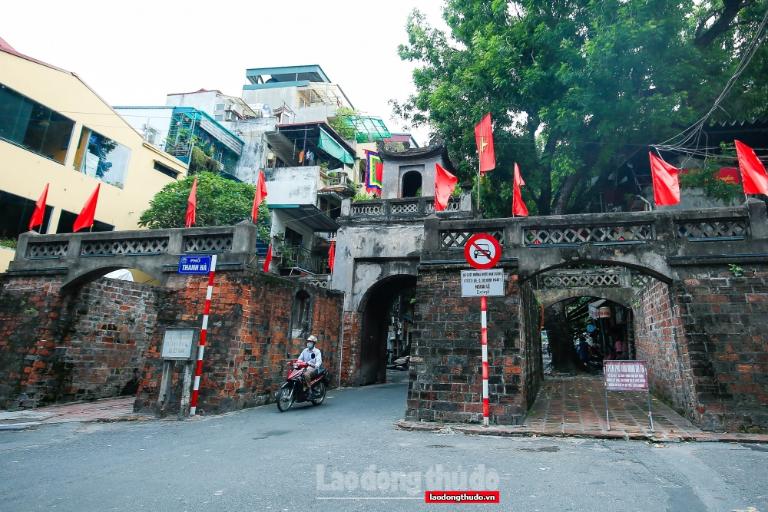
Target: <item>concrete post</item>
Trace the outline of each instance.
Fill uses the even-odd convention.
[[[341,209],[341,217],[349,217],[351,214],[351,205],[352,201],[350,198],[346,198],[342,200]]]
[[[232,253],[245,253],[250,254],[256,251],[257,226],[247,221],[246,222],[235,225],[233,229]]]
[[[755,198],[750,198],[746,203],[749,215],[751,238],[757,240],[768,239],[768,215],[766,205],[763,201]]]
[[[183,231],[180,229],[169,230],[169,242],[168,246],[167,253],[173,255],[179,255],[183,253]]]
[[[31,237],[40,236],[33,232],[27,232],[20,235],[17,242],[17,247],[16,245],[14,260],[19,261],[23,260],[27,252],[27,248],[28,242]]]

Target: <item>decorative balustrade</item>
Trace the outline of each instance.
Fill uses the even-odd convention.
[[[144,238],[113,240],[85,240],[81,242],[80,256],[106,256],[129,255],[154,255],[168,253],[169,237],[155,237],[153,238]]]
[[[627,243],[647,241],[655,239],[653,226],[649,223],[631,225],[624,224],[616,225],[604,225],[572,227],[537,227],[523,228],[523,243],[527,246],[550,245],[569,245],[589,243]]]
[[[765,217],[765,204],[752,202],[747,206],[711,209],[613,213],[521,218],[461,220],[442,219],[430,220],[426,223],[427,235],[425,249],[429,255],[437,251],[452,251],[461,250],[472,235],[479,232],[491,233],[500,243],[516,252],[520,249],[568,248],[585,245],[604,246],[636,245],[651,244],[662,241],[666,243],[705,242],[722,242],[761,239],[768,239],[768,229],[761,220]]]
[[[53,259],[63,257],[68,253],[69,241],[47,241],[45,242],[36,242],[27,244],[25,255],[26,258],[31,259]]]
[[[749,236],[749,218],[743,217],[742,218],[709,220],[695,220],[676,222],[677,233],[680,238],[694,241],[737,240],[743,240]]]
[[[211,253],[232,252],[233,234],[228,234],[210,234],[192,235],[184,236],[183,241],[183,250],[187,253]]]
[[[605,267],[598,269],[564,269],[546,272],[537,276],[536,281],[536,289],[587,288],[627,287],[632,285],[631,273],[628,269],[621,267]]]
[[[475,234],[481,232],[490,234],[503,246],[505,242],[504,231],[503,229],[492,229],[454,230],[446,230],[440,232],[440,245],[442,249],[459,249],[463,248],[469,238]]]
[[[368,221],[376,219],[385,220],[418,221],[435,213],[433,197],[419,197],[417,198],[395,199],[381,199],[351,202],[348,211],[344,216],[351,221]],[[471,207],[468,200],[464,205],[461,198],[451,198],[444,212],[438,212],[442,215],[459,216],[463,213],[471,216]]]

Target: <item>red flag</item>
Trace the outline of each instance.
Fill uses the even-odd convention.
[[[197,203],[196,199],[197,183],[197,177],[195,177],[188,197],[187,208],[185,216],[185,227],[188,228],[192,227],[196,221],[196,209]]]
[[[758,158],[753,149],[739,140],[735,140],[735,144],[741,173],[744,192],[746,194],[759,194],[768,195],[768,178],[764,165]]]
[[[257,223],[259,207],[262,202],[267,196],[267,190],[263,171],[259,170],[255,191],[255,195],[252,210],[252,221],[254,224]]]
[[[457,177],[447,171],[436,162],[435,180],[434,203],[435,211],[444,211],[448,204],[449,199],[458,181]]]
[[[513,188],[513,199],[512,212],[513,216],[528,217],[528,209],[522,198],[520,187],[526,185],[521,175],[519,166],[516,162],[514,165]]]
[[[48,190],[49,188],[49,184],[46,184],[44,190],[39,198],[36,203],[35,209],[30,219],[29,226],[29,230],[33,230],[34,227],[39,226],[42,228],[42,225],[46,208]]]
[[[475,127],[475,134],[476,144],[480,162],[479,167],[479,171],[483,173],[494,169],[496,165],[495,160],[491,114],[487,113]]]
[[[269,272],[269,268],[271,263],[272,257],[272,247],[271,243],[268,247],[268,248],[263,266],[263,271],[265,272]]]
[[[331,240],[328,255],[328,266],[331,272],[333,272],[334,266],[335,254],[335,250],[336,242]]]
[[[100,187],[98,183],[95,190],[87,201],[74,223],[73,228],[73,232],[77,232],[85,228],[92,228],[95,221],[95,212],[97,204]]]
[[[681,170],[669,164],[659,157],[649,152],[650,163],[654,196],[654,201],[657,206],[668,206],[680,203],[680,192],[678,175]]]

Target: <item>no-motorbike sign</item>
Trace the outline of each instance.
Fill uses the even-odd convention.
[[[501,256],[501,247],[496,238],[489,234],[485,233],[478,233],[469,238],[465,245],[464,252],[466,261],[474,268],[482,270],[494,267],[498,262]]]

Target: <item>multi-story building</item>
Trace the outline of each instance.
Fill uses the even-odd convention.
[[[339,108],[344,107],[354,111],[354,107],[340,86],[331,82],[328,77],[319,65],[291,66],[253,68],[246,70],[246,79],[250,82],[243,86],[242,98],[249,105],[267,105],[274,110],[282,107],[290,109],[295,115],[293,122],[299,123],[317,121],[325,121],[335,116]]]
[[[208,157],[216,161],[221,171],[235,177],[240,159],[246,145],[244,140],[229,130],[204,110],[189,106],[116,106],[115,110],[121,115],[152,144],[188,164],[192,161],[195,151],[201,151]]]
[[[22,54],[0,38],[0,237],[5,247],[0,247],[0,271],[4,271],[13,255],[14,241],[19,234],[26,231],[36,202],[46,184],[50,185],[42,233],[58,233],[71,231],[75,218],[98,183],[101,187],[94,230],[137,229],[139,217],[159,189],[187,173],[187,166],[181,161],[144,141],[142,136],[75,74]]]

